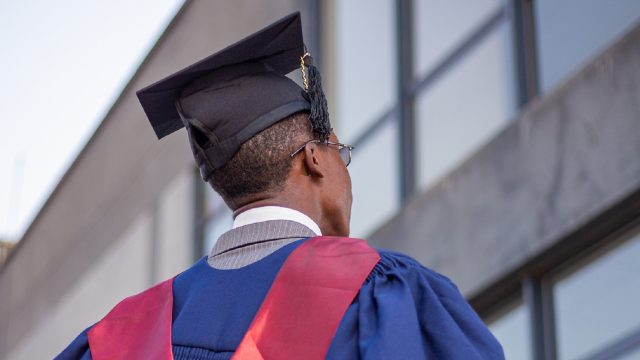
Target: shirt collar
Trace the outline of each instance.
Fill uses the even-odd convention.
[[[264,206],[247,210],[237,215],[233,222],[233,229],[255,223],[274,220],[287,220],[299,223],[307,227],[314,232],[317,236],[321,236],[321,231],[318,225],[312,219],[302,212],[289,208],[277,206]]]

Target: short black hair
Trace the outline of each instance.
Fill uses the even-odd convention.
[[[291,152],[309,140],[314,139],[308,112],[298,112],[270,126],[243,143],[238,151],[229,161],[219,168],[214,170],[208,182],[232,210],[244,205],[256,199],[257,195],[282,191],[292,165]]]

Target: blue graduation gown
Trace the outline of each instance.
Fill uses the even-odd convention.
[[[342,320],[327,354],[327,359],[466,359],[505,359],[500,345],[449,279],[423,266],[408,256],[390,251],[379,250],[381,259],[366,280],[357,296],[349,307]],[[204,257],[187,270],[176,277],[173,284],[174,299],[172,333],[174,359],[230,359],[252,321],[280,268],[289,254],[305,240],[301,240],[285,246],[260,261],[238,269],[222,270],[211,268]],[[56,359],[91,359],[87,338],[87,328]]]

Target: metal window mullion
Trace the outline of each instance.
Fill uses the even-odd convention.
[[[517,104],[518,110],[522,108],[539,94],[538,71],[535,32],[535,22],[533,6],[533,0],[511,0],[511,6],[513,47],[515,63],[515,67],[517,86]]]
[[[209,185],[203,181],[197,168],[193,173],[194,184],[193,209],[193,230],[192,237],[193,249],[192,253],[193,261],[197,261],[201,257],[204,246],[204,227],[207,223],[203,220],[207,214],[205,210],[205,194],[206,188],[204,187]]]
[[[507,15],[507,10],[505,6],[502,6],[498,9],[473,31],[471,31],[469,36],[459,43],[452,51],[447,54],[426,74],[417,79],[411,86],[411,93],[416,94],[425,91],[452,68],[493,32],[504,20]]]
[[[396,52],[397,56],[397,86],[399,137],[400,191],[400,197],[401,203],[405,203],[415,192],[416,180],[415,127],[414,104],[414,94],[411,90],[413,75],[413,35],[412,0],[397,0],[396,5],[396,36],[398,48]]]
[[[390,109],[384,112],[363,131],[352,141],[350,145],[353,145],[355,147],[354,152],[359,152],[364,144],[371,140],[386,123],[393,120],[397,120],[397,107],[394,106]]]
[[[304,28],[303,29],[304,36],[307,49],[313,57],[314,63],[319,69],[323,69],[322,64],[323,62],[322,55],[322,12],[323,10],[319,0],[297,0],[297,6],[302,12]]]
[[[323,54],[321,45],[323,40],[322,37],[323,32],[322,19],[323,14],[322,12],[322,8],[320,4],[320,0],[310,0],[310,4],[312,21],[312,28],[314,45],[314,49],[316,56],[317,60],[316,60],[318,68],[322,69],[323,59]]]
[[[523,297],[524,301],[527,306],[529,313],[531,328],[531,346],[533,353],[533,359],[548,360],[556,360],[555,320],[552,293],[552,284],[547,278],[540,278],[528,277],[522,282]]]

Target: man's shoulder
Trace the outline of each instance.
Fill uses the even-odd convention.
[[[447,277],[425,266],[411,256],[398,252],[381,249],[377,249],[381,259],[362,286],[354,306],[358,307],[358,327],[384,332],[384,341],[369,347],[380,353],[385,347],[398,356],[398,352],[404,352],[398,357],[405,358],[420,358],[428,356],[416,356],[428,348],[429,358],[468,359],[504,359],[500,345],[490,333],[483,322],[467,302],[455,284]],[[407,335],[407,328],[416,329],[415,333]],[[422,338],[409,338],[417,334],[422,334]],[[415,348],[408,344],[419,344]]]
[[[399,277],[418,279],[434,284],[441,284],[458,288],[448,277],[424,265],[414,258],[404,253],[386,249],[375,248],[380,255],[380,260],[369,277],[368,281],[376,277]]]
[[[380,255],[381,259],[380,263],[388,268],[405,268],[413,270],[426,270],[430,272],[438,273],[426,267],[414,258],[404,253],[392,250],[379,248],[374,248]]]

